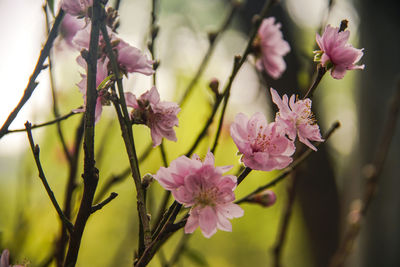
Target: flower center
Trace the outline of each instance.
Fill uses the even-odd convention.
[[[298,126],[302,124],[309,124],[311,125],[315,123],[316,121],[314,117],[314,115],[311,111],[311,109],[310,102],[306,101],[305,104],[304,108],[301,111],[296,119],[296,126]]]
[[[259,126],[259,130],[260,130],[257,135],[255,142],[251,146],[254,152],[256,152],[267,151],[270,145],[271,141],[271,137],[266,135],[262,133],[263,126]]]
[[[200,191],[195,198],[196,205],[201,205],[202,207],[207,206],[215,206],[218,193],[218,189],[214,187],[210,187],[210,188],[200,190]]]

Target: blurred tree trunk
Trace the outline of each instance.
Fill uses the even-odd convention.
[[[386,118],[389,100],[393,94],[400,72],[399,64],[400,60],[399,46],[400,42],[400,2],[396,0],[389,0],[379,1],[366,0],[358,1],[361,20],[361,35],[360,46],[365,48],[365,54],[362,62],[367,66],[362,74],[360,93],[360,125],[361,159],[363,164],[370,162],[373,158],[377,143],[382,133],[382,128]],[[400,266],[400,208],[400,195],[398,191],[400,187],[400,143],[400,127],[397,127],[397,132],[393,140],[391,149],[384,167],[384,172],[380,178],[378,190],[367,217],[367,223],[362,230],[361,245],[361,266]]]

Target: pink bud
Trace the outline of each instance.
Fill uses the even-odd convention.
[[[247,199],[247,203],[248,202],[259,204],[264,207],[268,207],[273,205],[276,201],[276,195],[273,191],[269,190],[266,190],[262,192],[252,196]]]

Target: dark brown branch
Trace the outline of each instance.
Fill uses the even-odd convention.
[[[96,211],[101,209],[107,204],[117,197],[118,195],[117,193],[113,192],[112,192],[108,198],[107,198],[103,201],[98,204],[97,204],[93,206],[92,205],[91,213],[97,212]]]
[[[74,231],[71,236],[68,250],[64,266],[66,267],[75,266],[77,259],[81,241],[87,220],[91,214],[94,195],[97,187],[99,177],[98,172],[95,166],[94,151],[95,119],[95,109],[97,97],[96,83],[97,65],[98,46],[99,40],[99,32],[101,16],[103,16],[100,0],[94,0],[93,5],[91,19],[91,28],[89,48],[88,54],[85,59],[87,63],[86,110],[84,115],[85,119],[84,126],[84,171],[83,176],[84,188],[80,206],[74,227]]]
[[[143,267],[147,265],[164,242],[175,232],[181,228],[181,224],[177,228],[173,223],[176,217],[179,212],[182,205],[180,204],[174,204],[177,202],[174,202],[172,210],[170,207],[171,212],[168,213],[169,217],[162,226],[160,230],[153,234],[153,238],[151,243],[147,246],[142,255],[134,262],[134,267]]]
[[[154,43],[159,31],[159,27],[156,23],[157,0],[152,0],[151,20],[150,31],[150,36],[151,38],[148,44],[148,48],[154,62],[153,67],[154,72],[152,76],[153,78],[153,85],[156,86],[156,69],[158,68],[159,64],[155,59]]]
[[[312,98],[313,94],[315,90],[318,86],[326,72],[327,71],[325,67],[324,67],[320,64],[318,64],[317,67],[317,73],[314,80],[313,84],[312,84],[303,98],[304,99],[308,98]]]
[[[66,218],[61,209],[56,199],[54,194],[49,185],[46,178],[39,158],[40,150],[39,146],[37,144],[35,145],[32,135],[31,128],[31,124],[27,121],[25,124],[27,134],[32,152],[34,156],[35,162],[39,173],[39,177],[41,180],[52,203],[56,210],[58,215],[62,222],[71,234],[74,228],[71,222]]]
[[[239,185],[244,179],[252,170],[251,168],[247,167],[245,167],[245,168],[240,174],[237,179],[237,185]]]
[[[44,123],[38,124],[33,124],[31,127],[31,129],[39,128],[42,127],[54,124],[55,123],[59,122],[63,120],[67,119],[77,113],[71,112],[67,114],[50,121]],[[24,128],[22,129],[8,130],[4,133],[6,134],[20,132],[24,132],[27,130]]]
[[[21,109],[29,99],[39,82],[35,82],[37,77],[41,71],[41,70],[45,68],[43,64],[49,54],[54,41],[57,36],[59,26],[62,20],[64,15],[64,10],[60,9],[56,17],[55,21],[51,30],[48,36],[47,40],[40,53],[38,61],[32,74],[30,77],[28,84],[21,99],[15,108],[10,114],[0,130],[0,139],[6,134],[10,125],[16,117]]]
[[[103,21],[100,28],[105,42],[106,43],[107,53],[111,63],[113,72],[116,75],[119,98],[119,104],[115,109],[121,109],[122,113],[118,116],[126,150],[128,155],[133,179],[135,184],[137,195],[137,207],[140,219],[139,228],[139,255],[143,252],[144,248],[150,244],[151,240],[151,234],[148,215],[147,217],[145,198],[145,189],[142,187],[141,178],[135,145],[131,123],[126,104],[123,88],[122,81],[119,74],[118,64],[114,53],[111,46],[110,39],[105,25]]]
[[[72,158],[69,164],[69,168],[68,179],[66,185],[64,197],[64,205],[63,210],[66,217],[71,220],[72,218],[73,196],[76,186],[76,182],[78,170],[78,161],[83,137],[84,127],[84,118],[82,117],[81,121],[76,130],[73,147],[71,153]],[[65,227],[62,227],[60,236],[56,243],[57,245],[55,255],[57,266],[62,267],[64,262],[66,246],[68,241],[67,233]]]
[[[392,98],[386,122],[383,129],[383,134],[379,143],[372,163],[365,166],[363,172],[367,182],[366,187],[365,187],[360,209],[354,212],[360,214],[356,220],[350,222],[341,244],[338,250],[335,254],[330,264],[331,267],[336,267],[343,266],[348,255],[350,253],[354,243],[361,229],[362,219],[364,219],[369,209],[371,203],[375,195],[378,185],[379,178],[384,166],[385,161],[390,148],[390,145],[396,129],[400,106],[400,81],[398,81],[397,90]]]

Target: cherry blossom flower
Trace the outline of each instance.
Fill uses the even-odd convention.
[[[230,175],[224,175],[222,174],[232,168],[232,166],[215,167],[214,157],[212,153],[208,152],[203,162],[200,159],[195,153],[191,159],[185,156],[182,156],[172,161],[168,168],[161,167],[154,177],[165,189],[171,191],[176,201],[191,209],[185,227],[185,233],[192,233],[199,226],[204,236],[208,238],[215,234],[218,229],[225,231],[232,231],[232,226],[229,219],[236,218],[243,216],[244,212],[238,205],[233,203],[235,196],[233,191],[236,187],[236,176]]]
[[[331,27],[333,26],[328,25],[325,30],[321,37],[317,32],[316,37],[316,41],[321,50],[322,51],[315,51],[316,54],[315,59],[317,61],[321,61],[321,64],[326,67],[331,69],[331,76],[336,79],[342,79],[344,76],[347,70],[360,69],[364,69],[365,65],[354,65],[359,61],[363,55],[363,49],[356,49],[351,45],[346,43],[349,39],[350,31],[343,31],[339,32],[339,28]]]
[[[9,265],[9,258],[10,254],[8,250],[6,248],[2,253],[0,257],[0,267],[25,267],[22,265]]]
[[[295,152],[295,147],[293,141],[287,138],[277,123],[273,122],[268,124],[263,114],[257,112],[249,119],[245,114],[241,113],[236,115],[235,120],[230,127],[231,136],[239,150],[239,152],[243,154],[241,159],[246,166],[252,169],[257,170],[270,171],[276,169],[282,169],[288,166],[292,161],[291,155]]]
[[[72,41],[78,51],[79,50],[85,49],[88,50],[89,48],[90,40],[91,26],[90,22],[87,26],[78,31],[74,37]],[[105,52],[105,42],[101,33],[100,31],[99,40],[99,50]],[[113,36],[112,29],[107,26],[107,31],[110,37],[111,41],[113,40],[112,38]]]
[[[152,89],[141,95],[139,99],[136,99],[136,96],[129,92],[125,93],[125,95],[127,106],[134,108],[131,114],[131,118],[135,123],[147,125],[150,129],[154,148],[155,147],[161,144],[162,136],[172,141],[177,141],[176,135],[173,127],[178,125],[179,122],[177,116],[180,111],[179,107],[176,103],[172,102],[160,101],[160,97],[156,87],[152,87]]]
[[[299,100],[295,101],[295,95],[291,96],[290,101],[286,93],[281,99],[277,91],[272,88],[270,90],[272,97],[272,101],[278,106],[279,110],[276,116],[276,122],[283,128],[290,139],[295,140],[297,135],[300,141],[315,151],[318,150],[311,143],[309,140],[321,142],[324,141],[321,137],[319,126],[315,122],[315,120],[311,108],[312,101],[307,98],[303,100]]]
[[[68,46],[73,47],[74,47],[74,45],[72,41],[75,36],[77,32],[84,28],[85,24],[86,25],[84,21],[73,16],[68,13],[64,15],[60,28],[60,34],[61,36]]]
[[[263,20],[261,25],[258,31],[258,37],[255,46],[261,50],[261,57],[256,62],[256,66],[259,71],[265,70],[272,78],[277,79],[282,75],[286,68],[286,64],[283,58],[290,51],[290,47],[287,41],[284,40],[282,33],[280,29],[281,27],[280,23],[275,23],[275,17],[271,17]]]
[[[113,46],[113,50],[117,52],[117,60],[120,70],[124,73],[141,73],[145,75],[151,75],[154,73],[153,66],[153,61],[148,59],[139,49],[132,46],[127,43],[115,35],[109,27],[107,27],[108,32],[112,46]],[[89,25],[78,32],[75,36],[72,41],[75,46],[78,50],[85,49],[89,48],[91,25]],[[100,33],[99,42],[99,50],[103,52],[103,57],[106,57],[106,44],[101,34]]]
[[[73,16],[86,16],[88,8],[93,5],[93,0],[62,0],[61,3],[61,8],[67,13]]]
[[[95,124],[99,121],[102,111],[102,105],[110,105],[109,101],[106,96],[107,96],[107,89],[99,88],[99,86],[108,75],[108,71],[107,66],[109,61],[106,57],[105,60],[99,59],[97,63],[96,87],[98,90],[98,94],[96,102],[95,113]],[[85,112],[86,108],[86,104],[87,82],[87,77],[85,74],[81,74],[82,79],[77,85],[79,89],[83,96],[84,104],[82,108],[76,109],[72,111],[78,113]],[[86,71],[87,67],[87,63],[80,55],[77,59],[78,64],[82,66]]]
[[[116,48],[117,48],[118,54],[117,60],[121,68],[124,72],[131,73],[137,72],[146,75],[151,75],[154,73],[153,66],[154,61],[147,59],[146,55],[143,55],[139,49],[132,46],[125,42],[121,39],[118,39],[119,43]]]

